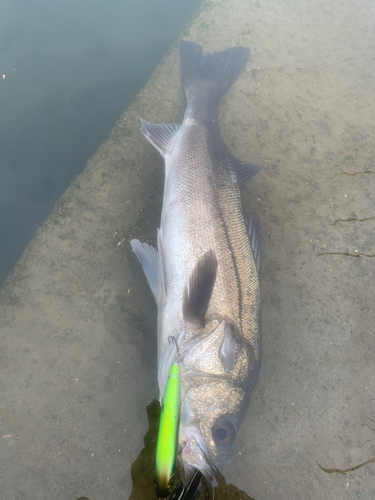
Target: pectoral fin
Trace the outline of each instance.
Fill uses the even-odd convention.
[[[185,288],[183,302],[183,313],[184,319],[194,322],[199,322],[203,327],[205,318],[216,280],[217,265],[217,260],[213,251],[209,249],[198,261],[193,271],[189,281],[189,286]]]

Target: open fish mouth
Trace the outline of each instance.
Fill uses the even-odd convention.
[[[178,459],[180,468],[181,479],[185,485],[189,483],[196,469],[198,469],[207,480],[212,487],[217,486],[220,473],[215,465],[210,461],[204,441],[204,440],[200,432],[197,428],[190,428],[185,430],[185,432],[180,430],[180,439],[182,435],[182,440],[179,445]]]

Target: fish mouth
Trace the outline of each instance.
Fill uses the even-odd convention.
[[[196,469],[198,469],[207,480],[212,487],[217,486],[220,473],[216,466],[210,461],[205,443],[200,431],[194,427],[195,428],[184,429],[180,429],[180,440],[178,458],[181,478],[184,484],[187,485],[193,476]]]

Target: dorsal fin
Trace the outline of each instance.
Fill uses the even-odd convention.
[[[236,173],[236,174],[240,189],[242,190],[248,181],[262,169],[257,165],[249,163],[244,163],[233,155],[229,153],[229,156]]]
[[[170,149],[171,149],[174,142],[175,138],[179,131],[181,126],[178,124],[152,124],[142,119],[141,120],[142,126],[140,130],[151,144],[156,148],[164,158]]]
[[[239,162],[236,166],[235,171],[236,169],[237,178],[239,183],[240,189],[243,189],[246,184],[252,177],[258,173],[261,169],[262,168],[257,165],[253,164],[246,164],[239,161]]]
[[[260,276],[261,268],[261,249],[260,226],[260,220],[259,216],[249,215],[245,218],[245,222],[247,229],[251,247],[256,265],[258,273]]]
[[[204,319],[207,311],[214,287],[216,279],[217,265],[217,260],[213,251],[209,250],[199,259],[193,271],[189,281],[189,286],[185,288],[183,302],[183,313],[184,319],[189,321],[198,322],[202,325],[204,325]]]

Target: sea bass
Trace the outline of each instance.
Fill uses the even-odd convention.
[[[182,124],[156,125],[142,120],[141,131],[165,159],[165,178],[163,203],[160,227],[157,238],[157,249],[133,239],[131,244],[142,266],[158,307],[158,383],[162,399],[171,364],[176,363],[180,366],[181,401],[178,462],[182,480],[188,484],[196,468],[200,470],[212,486],[216,485],[220,472],[229,458],[257,380],[261,361],[260,250],[259,218],[243,215],[240,189],[261,169],[257,165],[243,163],[230,153],[222,140],[218,123],[217,106],[222,97],[246,66],[250,53],[248,48],[236,47],[212,54],[204,54],[201,45],[182,40],[179,49],[181,76],[187,100],[187,106]]]

